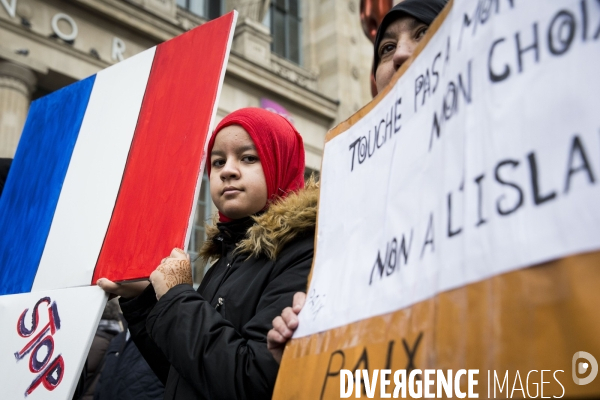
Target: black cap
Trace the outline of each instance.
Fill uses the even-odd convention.
[[[404,0],[392,8],[384,17],[378,29],[374,45],[374,55],[373,74],[374,76],[379,63],[378,48],[387,27],[392,23],[401,17],[407,15],[412,17],[424,23],[429,26],[442,10],[448,1],[449,0]]]

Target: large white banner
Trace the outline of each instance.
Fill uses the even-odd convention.
[[[388,94],[370,112],[347,131],[329,140],[324,150],[316,258],[307,300],[295,338],[308,335],[407,307],[440,292],[556,258],[600,248],[600,3],[595,0],[455,0],[452,10],[439,30]]]

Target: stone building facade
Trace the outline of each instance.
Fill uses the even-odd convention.
[[[0,0],[0,157],[13,158],[30,102],[64,86],[86,77],[233,9],[238,10],[239,16],[217,112],[218,120],[238,108],[253,106],[274,109],[290,118],[305,140],[307,171],[320,170],[325,133],[356,111],[371,99],[369,78],[373,47],[362,32],[359,14],[360,0]],[[197,221],[196,237],[192,237],[192,249],[203,240],[203,223],[210,213],[210,199],[207,191],[203,189]]]

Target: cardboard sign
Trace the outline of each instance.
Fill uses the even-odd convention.
[[[341,371],[374,370],[478,370],[478,384],[473,389],[482,397],[532,396],[543,380],[543,396],[590,396],[600,394],[600,378],[585,385],[577,383],[587,371],[577,372],[574,354],[583,351],[600,359],[600,318],[597,312],[600,296],[594,288],[600,284],[600,184],[600,121],[597,110],[600,81],[596,66],[600,63],[600,5],[589,0],[523,1],[513,0],[484,1],[468,0],[450,4],[432,26],[416,56],[400,69],[395,82],[368,105],[328,134],[321,175],[317,249],[307,299],[295,338],[285,351],[274,399],[340,398],[345,377]],[[380,393],[378,380],[375,398],[394,392],[394,382]],[[359,383],[356,390],[371,393],[372,382]],[[420,372],[416,378],[423,385],[430,381]],[[467,380],[454,383],[467,392]],[[494,386],[496,376],[502,384],[506,375],[508,384]]]
[[[108,296],[97,286],[85,287],[27,293],[16,295],[0,296],[0,375],[2,379],[2,399],[71,399],[84,364],[86,355],[89,349]]]
[[[174,246],[184,248],[190,234],[204,163],[209,131],[215,116],[237,14],[230,13],[102,71],[97,74],[33,102],[23,132],[0,203],[0,231],[4,233],[0,246],[0,295],[87,285],[104,276],[114,281],[132,280],[147,277]]]

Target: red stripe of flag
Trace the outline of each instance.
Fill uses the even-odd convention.
[[[174,247],[183,247],[193,205],[195,189],[200,171],[202,155],[219,86],[233,20],[233,12],[158,46],[154,60],[116,204],[96,267],[92,283],[102,276],[115,281],[130,280],[148,277],[164,257],[168,256]]]

